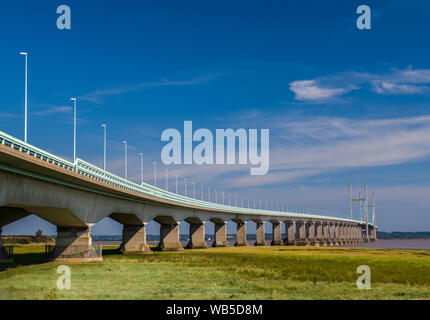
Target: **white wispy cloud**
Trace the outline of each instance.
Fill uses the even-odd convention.
[[[167,79],[163,79],[159,81],[151,82],[144,82],[132,85],[126,85],[113,88],[109,89],[99,89],[89,93],[79,96],[78,99],[98,104],[105,104],[104,98],[110,96],[119,95],[132,92],[138,91],[147,88],[163,87],[176,86],[186,86],[195,85],[210,81],[219,77],[225,73],[218,73],[216,74],[210,74],[188,80],[175,81]]]
[[[331,99],[345,94],[351,91],[369,87],[374,92],[378,94],[391,95],[420,94],[425,94],[430,93],[430,69],[414,69],[410,66],[404,69],[393,69],[388,72],[379,74],[375,73],[356,72],[352,71],[308,80],[298,80],[290,83],[290,89],[295,95],[295,99],[300,101],[315,102],[319,102]]]
[[[290,83],[290,88],[295,94],[295,99],[304,101],[313,100],[324,100],[332,98],[343,94],[350,90],[344,88],[326,88],[319,86],[315,80],[298,80]]]
[[[44,116],[55,114],[65,114],[70,113],[74,110],[71,106],[67,106],[61,105],[62,106],[52,105],[38,105],[33,107],[39,109],[39,110],[31,112],[33,115]]]
[[[425,115],[417,117],[358,120],[334,117],[298,119],[292,119],[287,115],[278,114],[267,116],[261,115],[255,118],[247,120],[247,127],[256,128],[262,128],[267,127],[267,123],[271,123],[270,172],[264,176],[249,176],[249,165],[191,165],[169,166],[169,176],[171,182],[176,173],[180,179],[188,177],[202,183],[217,185],[221,188],[242,188],[273,185],[315,177],[324,174],[331,174],[356,168],[385,166],[408,163],[425,159],[430,157],[430,115]],[[155,160],[160,161],[156,150],[146,156],[145,177],[152,182],[154,172],[151,162]],[[122,173],[123,167],[123,158],[110,162],[110,168]],[[135,163],[135,171],[130,170],[129,175],[133,180],[139,181],[138,160],[136,156]],[[159,178],[164,186],[164,173]],[[159,170],[163,170],[163,165],[159,164]],[[163,146],[160,142],[160,151]],[[114,169],[111,164],[116,164]]]

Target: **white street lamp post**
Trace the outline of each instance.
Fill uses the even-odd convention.
[[[154,186],[157,187],[157,173],[156,166],[156,162],[153,162],[154,168]]]
[[[76,160],[76,112],[77,114],[76,107],[76,98],[71,98],[71,102],[72,100],[74,103],[74,151],[73,155],[74,163]]]
[[[143,176],[143,164],[144,166],[143,159],[143,153],[139,153],[140,159],[140,166],[141,184],[142,186],[144,181]]]
[[[24,138],[24,142],[27,143],[27,127],[28,121],[27,123],[28,117],[28,73],[28,53],[24,52],[20,52],[20,55],[24,55],[25,57],[25,113]]]
[[[103,168],[106,172],[106,133],[107,125],[105,124],[100,125],[104,128],[104,157],[103,164]]]
[[[127,174],[127,141],[123,141],[124,146],[125,158],[124,158],[125,160],[124,173],[126,181],[128,179]]]
[[[194,179],[192,183],[193,189],[193,198],[195,199],[196,198],[195,187],[195,183]]]

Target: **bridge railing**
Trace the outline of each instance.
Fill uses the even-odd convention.
[[[29,144],[24,142],[9,135],[5,133],[0,131],[0,143],[7,146],[39,159],[59,166],[67,169],[73,171],[75,167],[73,163],[56,156],[48,152],[42,150]]]
[[[76,159],[75,163],[66,160],[49,153],[0,131],[0,143],[44,161],[51,163],[91,178],[128,191],[143,195],[150,196],[184,205],[189,205],[199,207],[203,210],[212,209],[224,210],[235,213],[250,214],[272,215],[275,214],[281,216],[290,217],[324,219],[330,218],[330,219],[343,221],[348,220],[334,217],[329,217],[320,215],[306,214],[294,212],[286,212],[246,208],[227,205],[196,199],[178,194],[144,183],[140,185],[101,169],[81,159]]]

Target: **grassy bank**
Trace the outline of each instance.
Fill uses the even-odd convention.
[[[45,263],[43,259],[43,247],[30,246],[16,248],[15,265],[0,265],[0,299],[430,299],[430,251],[422,250],[402,250],[331,248],[271,247],[221,248],[180,252],[155,253],[148,255],[117,255],[114,247],[105,247],[103,263],[80,263],[70,264],[72,272],[72,290],[60,290],[56,289],[58,263]],[[355,271],[359,265],[368,265],[372,273],[372,290],[360,290],[355,286],[358,275]]]

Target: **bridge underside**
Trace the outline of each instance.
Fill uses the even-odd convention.
[[[52,179],[42,179],[23,174],[0,170],[0,236],[2,227],[33,214],[57,226],[57,236],[56,245],[50,256],[50,260],[67,261],[101,261],[101,257],[91,239],[91,227],[100,220],[109,217],[123,225],[123,240],[120,247],[121,253],[152,253],[146,241],[146,225],[153,220],[160,224],[160,241],[156,249],[161,251],[184,250],[179,238],[179,223],[189,224],[189,242],[185,248],[207,248],[205,237],[206,231],[205,225],[208,220],[215,224],[213,247],[228,247],[226,227],[226,221],[236,222],[236,246],[249,246],[247,235],[247,222],[252,221],[257,224],[255,245],[266,245],[269,239],[265,239],[265,223],[272,222],[270,245],[300,245],[331,246],[376,240],[375,230],[371,228],[366,236],[364,225],[359,223],[309,219],[285,219],[285,217],[221,212],[215,213],[198,209],[155,204],[148,201],[133,199],[105,192],[78,187]],[[10,262],[10,256],[0,240],[0,262]],[[285,235],[282,234],[282,224],[285,224]]]

